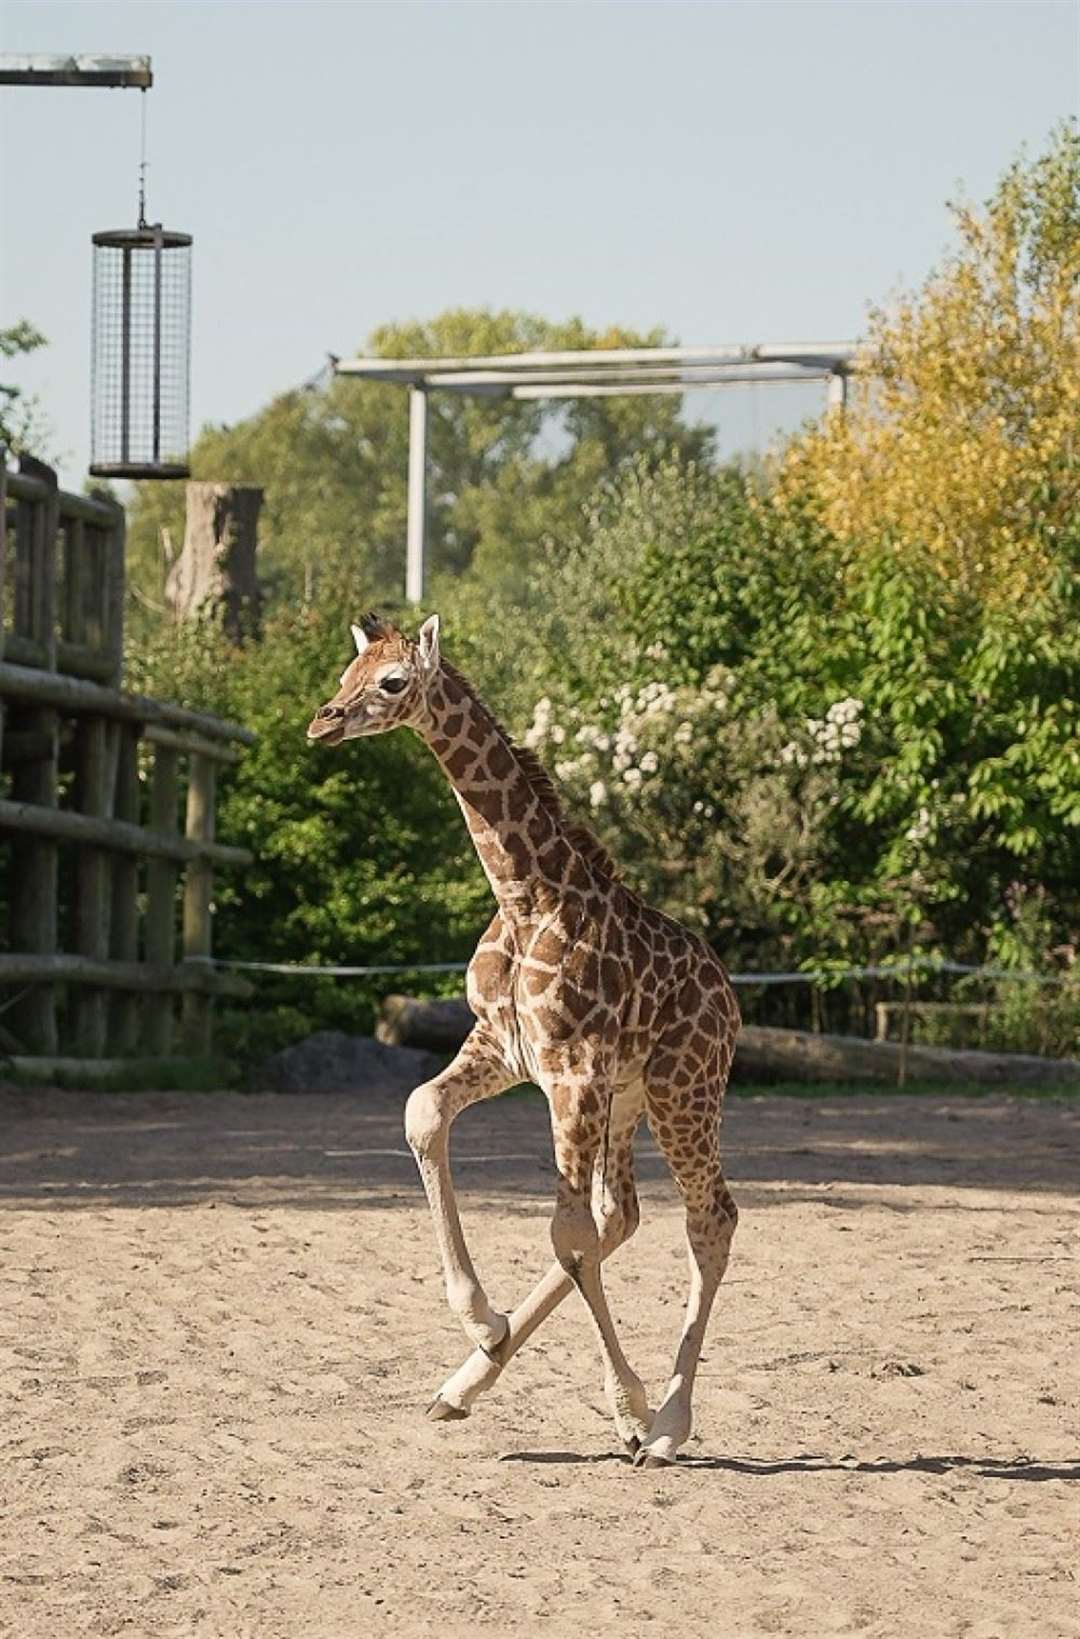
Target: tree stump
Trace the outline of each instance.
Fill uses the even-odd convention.
[[[226,634],[235,642],[258,634],[261,594],[256,571],[257,525],[264,493],[260,487],[207,482],[189,482],[186,487],[186,526],[182,550],[168,573],[164,598],[179,620],[218,618]]]

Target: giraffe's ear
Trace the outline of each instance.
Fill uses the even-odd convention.
[[[353,640],[355,644],[358,656],[363,654],[369,645],[369,640],[359,625],[354,624],[350,627]]]
[[[433,614],[424,623],[419,632],[417,644],[418,655],[422,666],[432,672],[438,667],[440,655],[439,642],[439,615]]]

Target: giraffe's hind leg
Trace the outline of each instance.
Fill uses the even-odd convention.
[[[652,1417],[643,1385],[622,1351],[601,1279],[601,1239],[593,1209],[593,1176],[600,1159],[613,1090],[577,1079],[545,1089],[551,1104],[556,1167],[559,1175],[551,1233],[556,1258],[583,1297],[593,1322],[604,1366],[605,1391],[620,1438],[629,1449],[636,1451],[648,1437]]]
[[[694,1383],[712,1305],[726,1268],[738,1213],[722,1172],[719,1137],[720,1112],[725,1078],[719,1075],[687,1099],[673,1094],[669,1086],[654,1086],[647,1091],[650,1127],[676,1179],[685,1203],[690,1285],[684,1324],[670,1381],[635,1462],[642,1467],[665,1467],[675,1462],[678,1451],[691,1433]]]

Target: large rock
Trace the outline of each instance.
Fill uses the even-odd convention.
[[[396,994],[385,997],[380,1005],[375,1034],[379,1042],[398,1047],[408,1045],[438,1052],[455,1053],[477,1022],[464,997],[431,1001]]]
[[[446,1062],[443,1056],[410,1048],[390,1046],[369,1037],[348,1035],[337,1031],[321,1031],[274,1055],[264,1063],[255,1079],[258,1087],[281,1092],[355,1092],[361,1094],[386,1094],[403,1096],[435,1074]]]

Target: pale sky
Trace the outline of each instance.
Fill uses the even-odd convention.
[[[1055,120],[1080,108],[1080,7],[1072,0],[887,3],[520,3],[168,0],[117,3],[3,0],[0,45],[8,51],[150,53],[156,82],[147,96],[150,216],[196,237],[192,425],[239,419],[318,369],[328,351],[348,355],[379,322],[432,315],[450,305],[492,305],[643,327],[659,323],[685,343],[851,339],[862,331],[868,304],[921,281],[949,244],[945,201],[961,190],[981,199],[1024,142],[1037,153]],[[137,91],[0,88],[2,187],[0,323],[30,318],[52,343],[19,376],[44,399],[68,484],[81,485],[87,461],[91,232],[134,223],[141,95]],[[814,411],[817,389],[696,396],[694,408],[720,423],[725,448],[762,443],[776,423]]]

